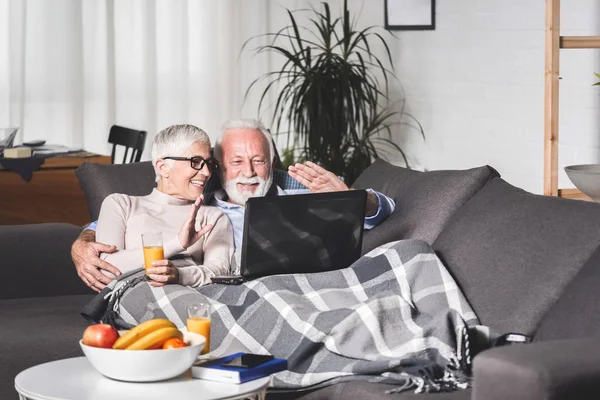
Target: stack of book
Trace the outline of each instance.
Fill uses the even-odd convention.
[[[192,374],[194,378],[229,383],[239,384],[261,378],[287,369],[287,360],[265,356],[260,356],[243,353],[237,353],[216,359],[197,361],[192,367]],[[260,357],[266,357],[261,360]]]

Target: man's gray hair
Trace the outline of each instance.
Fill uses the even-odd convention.
[[[170,156],[181,156],[185,153],[187,149],[195,143],[205,144],[210,146],[210,139],[206,132],[196,126],[187,124],[173,125],[166,128],[159,132],[154,138],[152,148],[152,162],[155,170],[157,183],[161,177],[156,167],[156,163],[157,159]],[[167,160],[171,165],[175,160]]]
[[[237,119],[235,120],[229,120],[222,125],[220,135],[216,140],[214,146],[214,156],[219,162],[221,164],[223,163],[222,154],[222,141],[227,131],[237,129],[259,130],[264,136],[268,144],[270,164],[270,168],[272,168],[275,152],[272,136],[268,130],[260,121],[253,119]]]

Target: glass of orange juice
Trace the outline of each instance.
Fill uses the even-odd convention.
[[[143,251],[144,257],[144,266],[146,270],[146,275],[148,275],[148,269],[153,267],[152,262],[164,259],[164,250],[163,246],[162,233],[158,232],[159,233],[143,233],[142,236]]]
[[[187,305],[187,315],[188,315],[186,327],[189,332],[193,332],[201,335],[205,337],[206,341],[201,353],[202,354],[207,354],[210,350],[210,339],[211,317],[211,305],[207,303],[197,303],[199,304]]]

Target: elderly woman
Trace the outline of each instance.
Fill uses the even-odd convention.
[[[114,265],[123,273],[140,267],[144,264],[141,234],[148,232],[162,232],[165,259],[154,262],[147,272],[153,286],[160,286],[171,283],[194,287],[209,283],[212,276],[228,275],[231,256],[233,252],[233,234],[227,217],[218,208],[202,205],[204,185],[211,175],[210,140],[205,132],[193,125],[174,125],[159,132],[154,139],[152,150],[152,161],[156,174],[157,186],[148,196],[130,196],[122,194],[113,194],[107,197],[102,204],[97,227],[97,239],[104,243],[116,245],[118,252],[102,254],[102,258]]]

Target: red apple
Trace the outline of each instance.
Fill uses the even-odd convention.
[[[90,326],[84,331],[82,340],[83,344],[94,347],[107,348],[112,348],[114,342],[118,339],[119,335],[118,331],[110,325],[106,324],[96,324]]]

